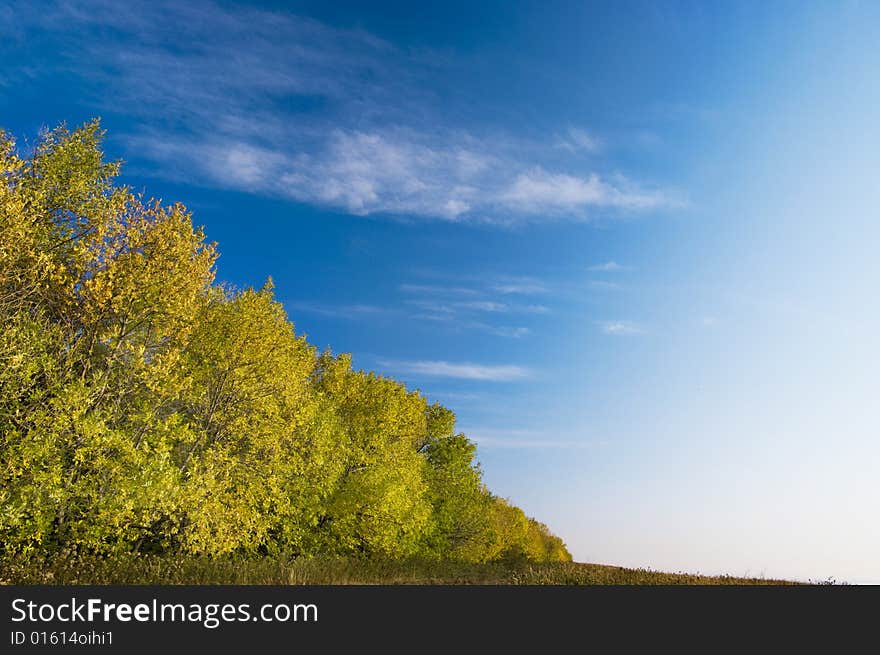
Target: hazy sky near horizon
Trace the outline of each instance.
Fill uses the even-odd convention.
[[[880,309],[876,298],[880,274],[880,4],[872,2],[621,2],[265,3],[259,6],[227,2],[13,2],[0,4],[0,126],[31,142],[41,127],[102,117],[110,156],[124,158],[123,181],[167,201],[183,201],[219,247],[218,278],[240,286],[260,285],[270,274],[296,328],[318,346],[352,353],[355,366],[393,376],[457,411],[459,428],[476,441],[486,483],[562,535],[577,560],[707,573],[880,582]]]

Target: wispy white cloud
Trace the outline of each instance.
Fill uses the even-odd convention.
[[[551,309],[545,305],[537,304],[530,305],[524,305],[516,306],[518,311],[535,314],[547,314],[551,313]]]
[[[485,312],[500,313],[541,314],[547,314],[551,311],[549,307],[539,304],[524,304],[508,303],[492,301],[473,301],[465,302],[455,303],[456,308],[467,309]]]
[[[601,290],[618,290],[623,287],[618,283],[601,280],[591,280],[589,283],[590,288]]]
[[[481,293],[478,289],[463,287],[454,287],[438,285],[410,284],[400,284],[399,289],[405,293],[418,294],[429,294],[445,296],[472,296]]]
[[[288,302],[294,322],[299,314],[306,314],[344,320],[355,320],[378,319],[390,316],[441,323],[453,330],[471,330],[506,339],[521,339],[531,334],[531,328],[523,326],[497,325],[459,315],[454,307],[425,301],[418,303],[424,311],[414,314],[407,312],[398,307],[387,307],[365,304],[329,304],[305,302]]]
[[[458,313],[454,304],[445,302],[422,298],[412,299],[404,301],[408,304],[418,308],[424,312],[434,320],[440,320],[440,316],[444,320],[450,320],[456,317]]]
[[[407,293],[427,293],[444,296],[465,296],[486,295],[492,292],[504,295],[539,295],[548,294],[551,290],[546,281],[526,276],[509,276],[505,275],[489,276],[483,275],[478,283],[473,286],[433,285],[425,284],[401,284],[398,289]]]
[[[361,320],[381,318],[391,316],[446,324],[448,328],[456,331],[469,330],[477,331],[503,338],[519,339],[531,335],[532,329],[523,325],[495,324],[486,321],[489,317],[518,314],[541,314],[550,312],[549,308],[542,305],[519,305],[488,301],[455,301],[455,296],[476,294],[476,290],[451,287],[434,287],[427,285],[402,285],[406,292],[424,294],[428,297],[405,299],[403,304],[419,308],[416,313],[398,305],[386,305],[382,306],[364,303],[336,304],[301,301],[287,302],[294,319],[301,313],[345,320]],[[429,291],[444,289],[450,291],[453,299],[431,300]]]
[[[562,212],[574,216],[585,217],[587,208],[606,207],[630,210],[644,210],[676,205],[680,203],[666,191],[646,189],[620,175],[614,180],[604,179],[594,172],[585,176],[550,172],[541,167],[535,167],[525,172],[519,173],[508,187],[502,191],[499,199],[503,206],[516,211],[525,213]]]
[[[291,302],[286,304],[290,309],[295,319],[295,314],[299,312],[343,319],[360,319],[366,316],[375,316],[390,313],[389,309],[373,305],[365,304],[336,305],[302,302]]]
[[[460,146],[451,147],[433,142],[431,137],[408,130],[390,130],[365,132],[334,129],[313,148],[303,151],[292,145],[286,150],[272,149],[221,135],[168,139],[157,134],[132,136],[128,142],[140,152],[171,166],[174,175],[199,173],[204,181],[228,188],[280,196],[357,215],[384,214],[458,221],[462,220],[501,224],[549,218],[590,219],[592,209],[637,211],[676,206],[679,202],[667,191],[644,188],[625,178],[604,179],[594,172],[582,177],[565,173],[553,173],[539,167],[517,173],[523,164],[514,160],[500,161],[489,173],[477,168],[461,166],[462,158],[471,160],[483,157]],[[476,148],[490,151],[492,146],[485,144]]]
[[[485,312],[506,312],[511,311],[511,306],[507,304],[493,301],[484,300],[482,301],[474,301],[460,302],[455,304],[458,308],[475,310]]]
[[[609,261],[607,262],[590,266],[588,270],[595,272],[619,272],[630,269],[628,266],[623,266],[614,261]]]
[[[410,318],[444,324],[452,330],[474,330],[500,337],[517,339],[527,336],[532,332],[530,328],[523,326],[496,325],[464,316],[459,313],[451,306],[434,304],[429,301],[416,302],[425,311],[410,315]]]
[[[597,443],[586,440],[576,439],[560,439],[554,436],[549,436],[544,432],[532,430],[473,427],[462,427],[460,431],[481,447],[487,448],[512,449],[577,449],[593,447],[604,444],[604,442]]]
[[[543,315],[552,313],[552,309],[545,304],[517,301],[516,296],[524,296],[550,293],[550,288],[545,281],[526,276],[486,275],[477,280],[456,278],[430,271],[423,274],[445,281],[440,284],[401,284],[398,288],[409,297],[404,299],[404,303],[419,308],[419,312],[410,317],[422,320],[445,323],[453,330],[474,330],[505,338],[522,338],[532,334],[532,328],[524,325],[510,325],[509,320],[516,315]],[[488,321],[505,318],[509,324],[500,325]],[[461,286],[463,281],[470,286]]]
[[[537,304],[521,304],[500,302],[491,300],[458,301],[436,300],[429,298],[416,298],[405,301],[410,304],[432,313],[453,317],[463,313],[517,314],[547,314],[551,312],[550,308],[545,305]]]
[[[596,153],[601,150],[601,144],[600,140],[585,130],[580,128],[570,128],[567,132],[557,143],[558,147],[562,148],[571,152],[579,152]]]
[[[607,335],[618,336],[630,336],[643,334],[645,331],[641,325],[628,321],[600,321],[598,324],[602,332]]]
[[[455,330],[472,330],[507,339],[519,339],[531,335],[531,329],[524,326],[496,325],[462,316],[454,306],[424,301],[412,301],[423,309],[422,313],[411,314],[398,307],[390,307],[365,304],[331,304],[293,301],[287,304],[295,321],[299,313],[344,320],[359,320],[374,319],[392,316],[443,323]]]
[[[378,215],[498,224],[565,219],[589,220],[597,214],[653,210],[675,205],[674,193],[584,167],[584,162],[553,162],[553,135],[526,142],[516,135],[477,133],[451,120],[434,94],[434,76],[443,74],[443,55],[400,48],[362,30],[337,28],[293,14],[200,0],[184,3],[161,0],[140,4],[82,0],[51,3],[41,11],[17,10],[17,31],[37,29],[52,35],[69,58],[66,66],[85,81],[82,93],[101,110],[124,106],[140,123],[128,136],[129,153],[144,165],[140,173],[158,170],[179,180],[285,198],[355,215]],[[565,131],[566,148],[596,153],[599,140],[580,127]],[[155,25],[175,25],[173,30],[156,29]]]
[[[502,337],[513,338],[521,338],[529,335],[531,332],[530,328],[526,327],[489,326],[485,329],[492,334]]]
[[[544,294],[548,292],[547,288],[543,283],[525,280],[521,282],[500,283],[493,286],[493,290],[503,294],[515,295],[527,295]]]
[[[506,382],[522,380],[532,377],[532,371],[524,367],[513,365],[488,365],[465,362],[458,363],[434,360],[403,361],[397,360],[379,360],[380,365],[400,374],[406,374],[418,376],[452,378],[467,380]]]
[[[474,203],[481,203],[479,190],[471,185],[485,168],[476,164],[487,159],[460,146],[450,148],[422,142],[420,134],[387,132],[349,132],[334,129],[328,143],[308,157],[288,162],[287,171],[279,172],[280,192],[300,201],[340,208],[356,215],[379,213],[421,215],[453,220],[470,211]]]

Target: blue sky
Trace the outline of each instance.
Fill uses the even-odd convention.
[[[270,275],[297,328],[318,345],[353,353],[355,366],[394,376],[456,410],[460,428],[476,441],[488,485],[552,526],[579,560],[672,570],[880,582],[880,463],[878,247],[880,6],[869,2],[399,3],[211,3],[13,2],[0,5],[0,126],[30,139],[44,126],[103,117],[110,155],[126,160],[123,180],[160,198],[184,201],[220,248],[219,277],[237,285],[259,285]]]

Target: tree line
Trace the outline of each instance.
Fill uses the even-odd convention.
[[[166,205],[115,183],[120,164],[104,158],[100,123],[96,120],[72,130],[63,125],[44,132],[25,153],[6,131],[0,135],[0,553],[49,553],[70,547],[95,553],[149,553],[332,555],[445,558],[481,562],[512,558],[545,561],[571,560],[562,539],[484,486],[473,443],[455,429],[455,413],[390,378],[352,369],[350,355],[319,351],[296,333],[269,280],[261,289],[235,289],[214,280],[217,252],[182,204]]]

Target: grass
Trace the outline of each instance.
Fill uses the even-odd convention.
[[[7,558],[0,561],[0,584],[46,584],[69,585],[85,584],[294,585],[407,584],[478,585],[734,585],[799,584],[794,582],[759,578],[716,577],[685,573],[671,573],[586,563],[529,563],[525,562],[476,564],[460,562],[413,559],[400,561],[345,558],[287,558],[213,559],[189,556],[179,557],[142,555],[118,557],[81,557]]]

